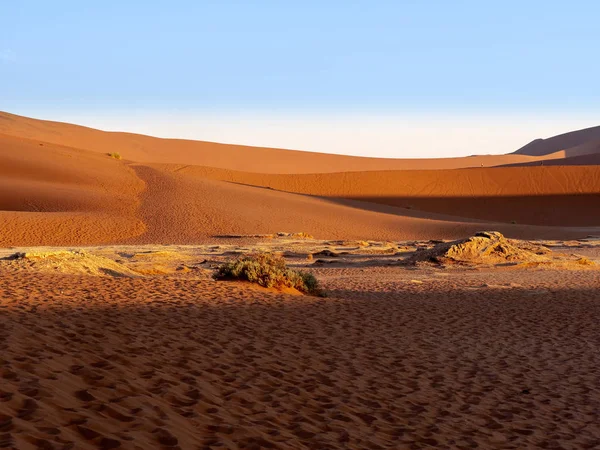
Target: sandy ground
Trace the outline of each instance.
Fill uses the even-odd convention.
[[[596,266],[521,268],[507,265],[442,267],[433,265],[406,266],[398,264],[420,248],[432,248],[433,242],[354,242],[231,237],[228,244],[197,246],[123,246],[85,248],[87,265],[66,265],[39,259],[26,264],[18,260],[0,260],[0,447],[21,449],[276,448],[466,448],[598,448],[600,444],[600,390],[597,373],[600,357],[600,272]],[[210,270],[220,262],[254,250],[282,251],[291,266],[311,270],[321,281],[329,297],[291,296],[236,282],[213,281]],[[592,240],[542,242],[568,260],[583,256],[600,264],[600,241]],[[109,260],[117,270],[96,277],[86,273]],[[46,252],[65,249],[3,249],[0,258],[17,251]],[[131,271],[119,274],[118,265]]]

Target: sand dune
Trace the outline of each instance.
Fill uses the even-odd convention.
[[[318,238],[390,240],[445,237],[457,238],[481,229],[485,222],[460,217],[406,209],[388,205],[341,198],[337,199],[292,193],[218,180],[181,171],[167,171],[163,167],[133,166],[139,176],[149,187],[142,197],[141,217],[147,228],[147,232],[127,242],[140,243],[198,243],[219,235],[236,234],[274,233],[280,231],[306,232]],[[579,229],[556,229],[552,227],[530,227],[518,225],[495,223],[494,227],[510,235],[530,238],[539,237],[581,236],[594,231]]]
[[[126,165],[105,156],[57,145],[0,135],[0,219],[2,223],[0,234],[0,245],[10,246],[30,242],[31,245],[111,242],[140,234],[144,229],[144,224],[137,218],[138,196],[145,186]]]
[[[137,162],[187,164],[262,173],[318,173],[349,171],[382,170],[446,169],[451,168],[491,166],[537,160],[525,155],[505,155],[477,156],[461,158],[421,159],[396,159],[357,157],[267,148],[221,144],[208,142],[158,138],[127,133],[102,131],[70,124],[32,119],[0,112],[0,133],[84,149],[100,153],[119,152],[125,159]]]
[[[0,217],[2,221],[0,246],[29,245],[75,245],[122,242],[194,243],[227,233],[246,234],[312,230],[321,236],[363,238],[368,235],[374,238],[391,239],[398,236],[416,237],[420,235],[435,237],[441,226],[455,237],[462,219],[452,218],[438,222],[418,213],[405,218],[394,213],[393,208],[370,211],[350,205],[339,205],[327,200],[213,180],[208,177],[191,177],[141,165],[130,165],[101,154],[36,141],[0,136]],[[339,223],[340,216],[349,220],[345,225]]]
[[[596,153],[583,154],[576,156],[538,161],[510,164],[503,166],[504,167],[527,166],[569,166],[573,165],[584,166],[600,165],[600,150]]]
[[[514,152],[514,154],[533,156],[543,156],[558,152],[564,152],[564,157],[577,156],[586,153],[597,152],[600,150],[599,146],[600,140],[600,126],[566,133],[546,139],[537,139],[533,141]]]
[[[578,167],[570,161],[595,161],[592,141],[584,145],[577,156],[545,162],[544,167],[484,167],[449,169],[481,159],[459,158],[448,160],[384,160],[171,140],[102,131],[2,114],[0,120],[0,133],[0,245],[75,245],[109,243],[199,243],[226,234],[248,234],[302,231],[322,238],[395,240],[425,238],[458,238],[483,228],[496,229],[509,236],[525,238],[579,237],[596,233],[600,222],[600,166]],[[518,160],[522,164],[538,164],[536,158],[516,156],[497,157],[495,163]],[[116,160],[106,153],[117,150],[129,159]],[[412,165],[447,169],[425,170],[407,170]],[[548,158],[564,158],[563,152],[556,152]],[[199,166],[193,162],[211,162],[214,166]],[[564,160],[571,166],[553,166]],[[152,162],[168,159],[170,164]],[[179,158],[186,163],[173,164]],[[232,170],[242,165],[244,171]]]
[[[173,177],[183,180],[211,178],[246,185],[261,186],[276,190],[325,197],[335,200],[348,199],[391,206],[405,210],[395,210],[395,214],[405,215],[407,208],[435,213],[497,222],[563,226],[593,226],[600,223],[600,211],[594,206],[600,204],[600,166],[580,167],[480,168],[433,171],[398,171],[284,175],[245,173],[193,166],[176,166],[154,165],[162,171],[170,171]]]

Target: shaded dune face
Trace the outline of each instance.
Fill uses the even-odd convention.
[[[504,165],[507,167],[518,166],[563,166],[576,165],[580,166],[591,165],[600,165],[600,142],[585,146],[590,151],[587,153],[583,152],[574,156],[564,157],[553,159],[549,159],[538,161],[534,161]],[[564,151],[559,153],[565,153]]]
[[[228,234],[267,234],[281,231],[306,232],[320,238],[393,240],[442,238],[455,239],[482,229],[495,229],[513,238],[572,238],[598,233],[600,220],[600,171],[594,151],[595,142],[579,144],[579,156],[564,158],[568,151],[553,152],[544,163],[532,156],[512,155],[431,160],[384,160],[164,139],[120,133],[109,133],[73,125],[34,120],[0,113],[0,162],[0,245],[77,245],[109,243],[197,243]],[[480,167],[491,164],[517,164],[517,167]],[[124,160],[109,158],[108,152],[119,152]]]
[[[260,186],[275,190],[324,197],[339,204],[349,199],[361,202],[359,207],[374,212],[374,204],[394,207],[392,214],[407,215],[407,210],[416,210],[450,216],[496,222],[559,226],[592,226],[600,224],[600,209],[593,206],[600,204],[600,167],[530,167],[467,169],[428,171],[399,171],[285,175],[244,173],[192,166],[156,166],[164,171],[169,171],[183,179],[211,178],[249,186]]]

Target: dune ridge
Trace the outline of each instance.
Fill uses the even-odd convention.
[[[322,173],[344,171],[439,169],[489,166],[532,161],[537,159],[526,155],[495,155],[432,159],[397,159],[360,157],[289,150],[214,143],[210,142],[160,138],[121,132],[107,132],[76,125],[28,118],[7,113],[0,111],[0,133],[83,149],[101,153],[117,151],[126,159],[138,162],[187,164],[262,173],[307,173],[318,172]]]

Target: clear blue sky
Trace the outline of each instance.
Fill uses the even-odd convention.
[[[84,123],[89,125],[151,133],[171,114],[188,114],[181,122],[190,123],[189,128],[165,128],[162,135],[180,134],[190,137],[345,152],[359,138],[355,120],[340,131],[348,140],[334,149],[337,135],[311,141],[282,139],[292,134],[310,136],[312,131],[307,121],[348,114],[368,116],[418,114],[422,117],[501,115],[505,117],[551,115],[567,116],[586,115],[587,125],[600,123],[600,1],[519,0],[497,1],[468,0],[322,1],[210,0],[8,0],[0,2],[0,109],[21,114]],[[303,114],[303,126],[278,127],[275,139],[272,125],[264,125],[258,134],[255,122],[236,131],[230,115],[250,116]],[[485,137],[486,123],[480,123],[476,134],[493,152],[511,151],[547,128],[516,135],[513,140],[492,149],[496,137]],[[214,115],[226,118],[212,126],[224,132],[199,129],[200,118]],[[482,152],[462,145],[470,139],[468,133],[457,138],[454,154]],[[393,154],[406,155],[392,140],[383,140]],[[392,124],[384,133],[399,142],[403,140]],[[382,131],[361,130],[367,143]],[[140,111],[152,114],[154,124],[139,116]],[[378,149],[363,150],[361,143],[355,152],[371,154]],[[138,123],[129,123],[133,110],[138,112]],[[548,128],[547,133],[569,131],[559,127]],[[104,120],[112,114],[113,122]]]
[[[72,107],[123,109],[134,107],[212,110],[266,109],[410,111],[418,110],[496,110],[593,109],[600,103],[600,2],[594,1],[385,1],[269,1],[133,0],[71,1],[22,0],[1,2],[0,11],[0,109],[9,110],[52,105]]]

